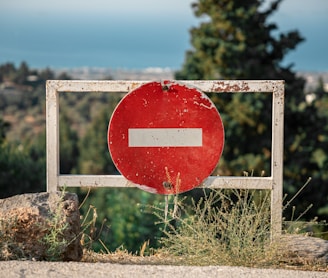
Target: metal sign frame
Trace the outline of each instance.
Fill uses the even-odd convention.
[[[218,80],[182,81],[178,80],[179,83],[192,86],[206,93],[272,93],[272,130],[271,153],[271,175],[268,177],[248,177],[226,176],[209,176],[200,187],[210,188],[245,189],[262,189],[271,190],[271,231],[272,239],[281,234],[282,224],[283,164],[283,140],[284,118],[284,81],[280,80],[238,80],[228,81]],[[55,192],[61,187],[136,187],[136,185],[127,180],[123,176],[117,175],[60,175],[59,156],[59,93],[65,93],[85,92],[96,93],[104,92],[113,93],[121,93],[128,92],[151,81],[127,81],[117,80],[101,81],[95,80],[91,81],[69,80],[48,80],[46,84],[46,136],[47,168],[47,192]]]

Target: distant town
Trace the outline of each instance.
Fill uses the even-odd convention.
[[[65,72],[70,76],[75,79],[82,80],[104,80],[108,79],[119,80],[155,80],[174,79],[174,70],[167,68],[161,68],[153,67],[142,69],[117,69],[103,68],[83,67],[78,68],[72,68],[54,69],[53,71],[58,75]],[[297,75],[302,76],[306,81],[306,86],[305,91],[308,92],[316,88],[320,77],[324,83],[324,88],[327,93],[328,91],[328,72],[310,72],[302,71],[297,73]]]

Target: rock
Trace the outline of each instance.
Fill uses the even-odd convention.
[[[278,245],[278,249],[285,258],[289,258],[291,261],[303,263],[303,262],[314,263],[324,263],[324,264],[328,263],[328,241],[323,239],[308,236],[296,235],[285,235],[280,238],[280,241]]]
[[[78,208],[78,199],[76,194],[59,192],[55,193],[44,193],[35,193],[18,195],[4,199],[0,199],[0,259],[12,259],[25,258],[37,260],[50,260],[79,261],[82,257],[82,248],[80,242],[81,235],[80,224],[80,214]]]

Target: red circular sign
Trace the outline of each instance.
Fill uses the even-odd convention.
[[[117,168],[126,179],[136,184],[142,189],[153,193],[166,194],[177,194],[190,190],[199,185],[212,173],[220,158],[224,143],[224,128],[219,114],[215,106],[205,94],[193,88],[170,81],[153,82],[143,85],[127,94],[120,102],[114,111],[109,124],[108,133],[108,146],[114,163]]]

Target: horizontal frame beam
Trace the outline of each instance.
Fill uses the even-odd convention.
[[[126,179],[120,175],[58,175],[58,187],[89,187],[91,188],[98,187],[125,188],[138,187],[138,185],[131,182]],[[261,189],[272,190],[272,186],[273,182],[271,177],[240,177],[218,176],[211,176],[204,181],[202,185],[198,186],[201,188],[211,188],[240,189]]]

